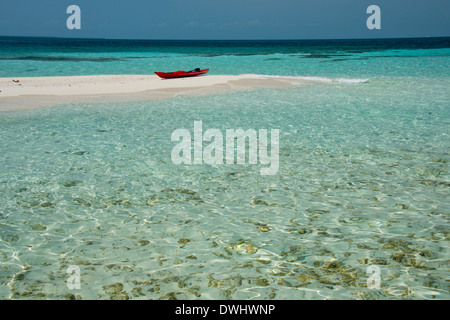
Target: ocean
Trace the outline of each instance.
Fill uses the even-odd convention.
[[[450,38],[304,41],[148,41],[0,37],[0,77],[71,76],[105,74],[151,74],[155,71],[208,68],[213,75],[249,74],[325,81],[284,89],[253,89],[197,96],[180,96],[158,101],[102,103],[74,103],[31,110],[0,113],[0,299],[380,299],[449,299],[450,90]],[[175,145],[170,136],[176,129],[194,130],[194,121],[202,121],[203,129],[279,130],[279,169],[275,175],[260,175],[261,164],[174,164],[170,155]]]

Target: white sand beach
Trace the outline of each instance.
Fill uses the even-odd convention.
[[[161,79],[155,75],[97,75],[93,76],[34,77],[0,78],[0,111],[24,110],[72,102],[103,102],[126,101],[140,101],[162,99],[173,97],[177,95],[196,95],[230,91],[231,90],[245,90],[255,88],[287,88],[300,85],[309,82],[322,82],[319,80],[312,80],[293,78],[279,78],[251,75],[211,75],[173,79]]]

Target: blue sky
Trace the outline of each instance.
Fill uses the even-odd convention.
[[[125,0],[0,0],[0,35],[15,36],[77,37],[86,38],[137,39],[327,39],[450,36],[449,0],[277,0]],[[81,30],[67,30],[66,21],[69,16],[66,12],[68,5],[78,5],[81,9]],[[369,5],[378,5],[381,9],[381,30],[369,30],[366,26],[366,21],[369,16],[366,12]]]

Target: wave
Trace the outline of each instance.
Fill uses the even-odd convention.
[[[335,80],[340,83],[365,83],[369,82],[369,80],[368,78],[364,79],[360,79],[356,78],[356,79],[338,78],[340,79]]]
[[[311,82],[326,83],[341,83],[354,84],[365,83],[370,82],[368,78],[361,79],[363,78],[339,78],[335,79],[326,77],[308,76],[289,76],[273,75],[251,74],[247,75],[249,76],[257,78],[274,78],[290,80],[299,80]]]

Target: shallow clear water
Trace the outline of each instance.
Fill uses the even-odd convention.
[[[51,298],[62,299],[74,295],[84,299],[395,299],[448,299],[449,219],[449,105],[450,69],[448,49],[429,49],[409,58],[392,57],[367,60],[368,67],[347,62],[350,69],[338,65],[313,74],[307,72],[296,74],[352,79],[370,78],[368,82],[313,84],[291,89],[246,91],[198,97],[177,97],[167,100],[119,104],[73,104],[35,110],[0,114],[0,297],[18,299]],[[170,138],[175,129],[185,128],[191,131],[196,120],[203,121],[203,129],[280,129],[279,173],[273,176],[261,176],[260,165],[174,165],[170,157],[175,143]],[[77,265],[81,272],[81,290],[67,289],[67,267]],[[381,288],[369,290],[367,267],[377,265],[381,273]],[[273,67],[266,72],[256,71],[249,66],[247,73],[285,74]],[[304,66],[299,58],[283,57],[300,70]],[[311,70],[321,70],[322,62],[310,60]],[[263,61],[254,63],[264,69]],[[435,56],[436,50],[447,53]],[[239,56],[231,57],[244,64]]]

